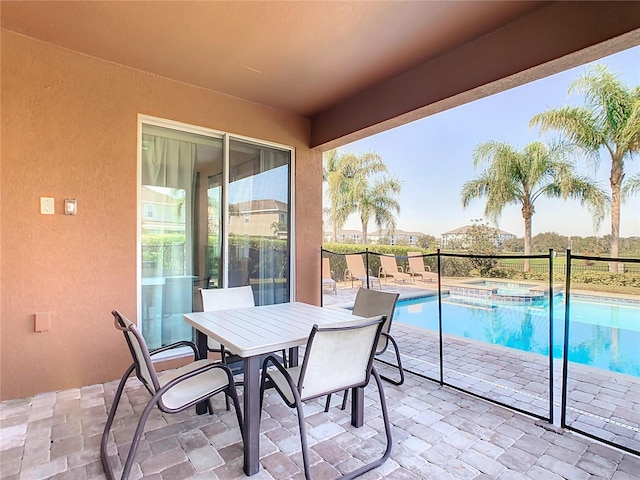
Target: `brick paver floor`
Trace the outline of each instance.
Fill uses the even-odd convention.
[[[640,476],[640,458],[585,437],[407,372],[403,386],[385,384],[394,441],[391,458],[379,468],[364,475],[362,479],[561,479],[590,479],[637,480]],[[105,479],[99,459],[100,438],[117,381],[0,402],[0,479]],[[245,478],[242,469],[242,443],[234,412],[225,410],[222,396],[216,399],[214,415],[197,416],[194,411],[169,416],[156,411],[150,416],[130,478],[160,480]],[[452,337],[445,342],[445,380],[455,386],[543,416],[548,413],[548,366],[542,358]],[[340,396],[335,396],[329,413],[323,413],[323,399],[305,405],[314,479],[333,479],[382,453],[384,434],[375,381],[366,390],[365,427],[351,428],[347,411],[339,410]],[[640,387],[628,377],[612,375],[601,376],[593,369],[574,368],[570,372],[568,424],[611,434],[606,438],[634,448],[639,444]],[[254,479],[302,479],[300,444],[295,413],[284,405],[278,394],[267,392],[261,427],[261,470]],[[139,416],[150,396],[137,380],[131,378],[121,403],[108,446],[111,461],[118,470],[127,451]],[[406,368],[431,378],[438,378],[437,341],[416,329],[396,324],[393,328]],[[324,294],[324,305],[352,304],[356,289],[339,288],[338,295]],[[413,286],[384,284],[383,289],[399,291],[404,295],[417,292]],[[378,369],[389,376],[395,374],[390,368],[377,362]],[[557,365],[554,385],[557,390],[560,376]]]
[[[408,373],[404,386],[398,387],[385,383],[394,441],[391,457],[384,465],[362,477],[366,479],[386,478],[391,479],[601,479],[628,480],[640,478],[640,458],[570,432],[551,429],[545,423]],[[116,381],[63,391],[44,393],[29,398],[0,402],[0,477],[4,479],[104,479],[99,457],[99,443],[108,408],[117,385]],[[208,479],[243,479],[241,437],[233,412],[225,410],[221,395],[216,402],[214,415],[197,416],[193,411],[168,416],[155,411],[150,417],[131,477],[153,480]],[[383,427],[375,386],[373,382],[366,390],[366,425],[357,429],[350,426],[349,415],[338,408],[341,398],[335,396],[329,413],[323,413],[323,400],[311,402],[305,406],[315,479],[330,479],[354,468],[383,451]],[[277,394],[267,393],[261,427],[261,470],[256,479],[302,479],[300,446],[295,413],[284,405]],[[116,468],[120,467],[141,410],[149,396],[137,380],[131,379],[128,383],[109,444],[109,453]]]
[[[545,356],[446,334],[443,337],[443,378],[446,383],[540,417],[548,418],[550,409],[549,359]],[[569,362],[567,374],[567,406],[566,423],[571,427],[633,450],[640,451],[640,378]],[[440,377],[439,342],[437,334],[432,331],[395,322],[392,328],[392,333],[400,348],[403,363],[406,369],[435,380]],[[383,284],[383,290],[400,292],[402,298],[433,293],[433,287],[428,284]],[[561,396],[562,362],[556,358],[553,363],[553,405],[555,423],[559,425]],[[338,288],[338,295],[324,295],[325,303],[334,307],[352,304],[357,289],[346,288]],[[388,351],[383,358],[393,362],[392,352]],[[456,321],[448,317],[446,321]]]

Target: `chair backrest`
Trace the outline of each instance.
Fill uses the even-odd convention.
[[[364,263],[361,254],[349,254],[344,256],[347,264],[347,268],[352,276],[357,277],[364,276],[368,275],[367,274]]]
[[[126,341],[130,351],[135,367],[136,375],[146,388],[153,394],[160,388],[156,371],[153,365],[146,342],[142,335],[134,324],[117,310],[113,310],[112,314],[114,317],[114,324],[117,329],[123,332]]]
[[[422,256],[422,253],[418,252],[407,252],[408,258],[409,267],[415,272],[424,272],[425,270],[424,264]]]
[[[305,354],[297,387],[303,401],[309,399],[353,387],[363,386],[368,383],[378,338],[384,321],[384,317],[378,316],[367,321],[344,322],[321,328],[314,324],[306,346]]]
[[[329,258],[323,258],[322,261],[322,278],[325,279],[330,279],[332,278],[331,271],[330,262]]]
[[[388,273],[397,273],[399,272],[395,256],[380,255],[380,263],[384,270]]]
[[[255,303],[253,292],[251,286],[242,286],[223,289],[200,289],[203,310],[204,312],[222,310],[234,308],[253,307]]]
[[[360,288],[357,293],[352,312],[353,315],[357,315],[363,317],[371,317],[381,315],[385,316],[386,319],[381,332],[388,334],[391,328],[395,307],[399,297],[399,293],[386,292],[370,289]],[[380,354],[387,348],[388,340],[387,336],[381,335],[376,348],[376,353]]]

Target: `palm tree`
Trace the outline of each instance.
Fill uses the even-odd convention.
[[[372,215],[379,230],[386,226],[392,233],[396,226],[396,219],[394,213],[400,213],[400,207],[397,197],[401,189],[401,183],[398,179],[391,177],[386,177],[375,181],[374,185],[369,185],[368,182],[363,182],[356,193],[356,202],[362,226],[362,240],[363,244],[367,244],[368,225]]]
[[[487,197],[484,215],[488,218],[497,221],[504,207],[511,204],[520,204],[525,229],[524,240],[524,255],[531,255],[532,219],[535,212],[534,202],[542,196],[556,198],[561,197],[578,199],[591,210],[595,221],[599,222],[603,216],[606,195],[586,177],[575,176],[572,163],[565,160],[565,149],[560,146],[548,147],[540,142],[533,142],[520,151],[508,144],[497,142],[487,142],[477,146],[474,151],[474,169],[484,164],[488,164],[487,168],[476,178],[464,184],[461,193],[462,204],[466,208],[473,199]],[[530,267],[529,259],[525,259],[524,270],[528,271]]]
[[[369,178],[380,173],[387,173],[387,168],[378,153],[370,152],[360,155],[349,153],[338,154],[336,150],[331,150],[324,153],[323,179],[327,184],[327,193],[329,201],[329,216],[333,229],[333,242],[337,241],[339,231],[346,221],[349,215],[356,212],[358,208],[358,198],[366,190],[362,187],[367,184]]]
[[[343,166],[343,158],[337,154],[337,150],[333,149],[324,153],[323,160],[323,182],[327,182],[327,193],[329,200],[328,216],[333,228],[333,242],[337,242],[338,232],[343,226],[352,209],[348,202],[349,188],[347,180],[342,172]]]
[[[592,163],[597,166],[600,161],[600,151],[604,149],[608,153],[611,160],[610,180],[611,196],[611,257],[617,258],[619,254],[620,208],[625,195],[638,191],[638,187],[624,188],[624,162],[640,150],[640,86],[631,89],[627,87],[603,65],[597,65],[569,85],[569,93],[584,93],[585,105],[581,107],[570,106],[551,110],[538,114],[531,119],[530,125],[539,125],[542,133],[551,129],[559,131],[570,145],[584,152]],[[613,264],[611,270],[616,270],[618,266]]]

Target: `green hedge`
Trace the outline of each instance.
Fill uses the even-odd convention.
[[[338,244],[328,243],[323,245],[323,257],[329,257],[335,280],[343,280],[346,267],[345,254],[363,252],[367,249],[369,250],[369,263],[372,274],[377,276],[380,263],[377,254],[395,255],[397,257],[406,257],[408,251],[419,251],[425,255],[434,254],[434,252],[416,247],[406,246],[371,245]],[[484,277],[523,280],[548,281],[549,277],[548,273],[532,271],[527,272],[517,271],[497,266],[490,269],[479,269],[469,258],[441,257],[442,275],[446,277]],[[634,273],[617,273],[589,270],[572,272],[572,282],[583,284],[640,288],[640,274]],[[424,263],[430,267],[432,272],[437,272],[437,257],[433,256],[424,257]],[[554,274],[554,282],[565,283],[565,273],[558,272]],[[406,267],[407,261],[403,258],[397,258],[398,265]]]
[[[379,254],[392,255],[399,257],[406,257],[408,252],[420,252],[423,254],[432,254],[435,252],[412,246],[370,245],[342,244],[341,243],[325,243],[322,248],[329,252],[323,252],[323,257],[330,258],[331,269],[334,274],[334,278],[339,281],[343,281],[345,271],[347,267],[344,254],[361,253],[369,248],[369,265],[372,275],[377,276],[380,268]],[[424,264],[430,266],[432,271],[437,272],[435,256],[424,258]],[[397,258],[397,264],[405,270],[408,265],[406,258]]]

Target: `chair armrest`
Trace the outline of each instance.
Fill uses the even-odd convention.
[[[157,395],[162,395],[172,388],[186,380],[193,377],[201,374],[209,370],[217,368],[224,370],[227,376],[229,384],[230,385],[234,384],[233,379],[233,375],[231,371],[228,366],[219,362],[211,363],[197,369],[193,370],[170,381],[166,384],[159,390],[158,389]],[[196,400],[201,402],[201,399]]]
[[[386,277],[386,275],[384,267],[380,266],[379,268],[378,275],[379,277],[383,275]],[[369,273],[371,276],[371,271]]]
[[[173,349],[182,347],[186,346],[191,348],[194,353],[195,360],[199,360],[199,354],[195,344],[189,341],[180,341],[172,344],[157,348],[149,352],[150,356],[152,356],[158,353]]]
[[[431,270],[430,266],[426,266],[425,269],[425,271],[431,272]]]
[[[294,384],[293,380],[286,368],[281,364],[275,356],[269,355],[264,359],[262,369],[262,375],[268,375],[268,364],[271,363],[283,376],[287,381],[290,388],[294,396],[299,398],[298,386]]]
[[[399,267],[398,265],[398,271],[402,273],[405,273],[404,268],[401,264]]]
[[[262,367],[262,371],[266,371],[269,363],[276,367],[281,373],[288,375],[285,368],[274,355],[269,355],[264,359]]]

